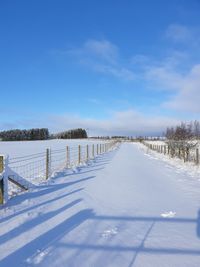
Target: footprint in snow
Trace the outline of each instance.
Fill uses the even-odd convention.
[[[163,213],[162,212],[161,217],[166,218],[171,218],[175,217],[176,213],[177,212],[170,211],[168,212]]]
[[[113,236],[117,234],[118,233],[118,229],[115,227],[116,228],[106,230],[102,233],[102,237],[104,238],[108,238]]]
[[[49,249],[43,250],[43,251],[39,249],[38,249],[34,255],[28,258],[27,257],[26,263],[33,265],[31,264],[35,264],[34,265],[41,263],[44,258],[46,257],[49,252]]]

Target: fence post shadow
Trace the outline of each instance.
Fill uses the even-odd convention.
[[[198,211],[197,219],[197,223],[196,232],[199,239],[200,237],[200,208]]]
[[[35,257],[37,257],[39,253],[41,253],[46,250],[45,249],[59,241],[63,236],[69,233],[87,220],[93,217],[94,213],[92,209],[84,209],[71,216],[70,218],[66,218],[65,220],[58,224],[53,228],[46,232],[42,234],[41,234],[26,244],[21,246],[13,252],[5,257],[0,261],[0,267],[11,266],[13,266],[13,259],[15,262],[15,266],[20,266],[25,263],[28,264],[27,260],[29,261],[33,261]],[[39,247],[39,251],[38,253],[38,249]]]

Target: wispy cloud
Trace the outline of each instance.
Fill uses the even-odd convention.
[[[187,42],[193,38],[192,30],[188,27],[180,24],[171,24],[167,29],[165,34],[166,38],[167,38],[175,42]]]
[[[176,45],[181,45],[190,48],[194,48],[199,49],[200,41],[200,27],[195,27],[179,24],[172,24],[168,26],[164,35],[165,35],[165,38]]]
[[[108,65],[105,65],[97,63],[94,63],[90,65],[95,71],[100,72],[105,74],[109,74],[118,78],[121,79],[128,81],[134,80],[136,76],[135,75],[132,71],[124,67]]]
[[[164,66],[149,66],[145,74],[146,79],[150,82],[155,86],[154,88],[158,90],[173,90],[177,91],[181,90],[181,89],[184,84],[184,79],[180,73],[178,73],[172,69],[168,68]]]
[[[83,46],[82,50],[83,50],[88,53],[89,56],[93,55],[98,57],[102,60],[104,60],[108,62],[109,63],[114,64],[117,62],[119,55],[118,51],[118,47],[107,40],[100,40],[102,41],[96,40],[87,40]]]
[[[114,111],[105,119],[83,118],[76,115],[66,114],[59,116],[52,116],[47,120],[50,122],[49,126],[52,131],[62,131],[63,129],[67,129],[81,127],[89,129],[90,136],[91,135],[142,135],[147,134],[151,135],[160,134],[165,131],[166,127],[170,125],[175,125],[180,121],[174,118],[161,116],[151,116],[145,115],[132,109],[127,110],[119,111]]]
[[[162,106],[166,108],[180,111],[200,113],[200,63],[192,66],[189,70],[183,73],[176,69],[163,66],[159,67],[154,66],[150,66],[146,74],[147,79],[159,90],[170,90],[172,93],[170,100],[163,102]]]
[[[89,134],[94,136],[103,135],[127,135],[131,136],[140,135],[158,135],[162,134],[165,130],[167,126],[171,125],[175,125],[180,121],[174,118],[163,116],[151,115],[146,115],[133,109],[127,109],[129,110],[114,111],[110,112],[107,115],[106,119],[97,119],[92,117],[83,117],[79,115],[66,113],[61,115],[41,115],[40,118],[32,118],[24,120],[17,121],[12,124],[8,124],[0,123],[0,129],[12,129],[14,125],[18,128],[22,128],[48,127],[51,132],[57,132],[69,129],[77,128],[81,127],[82,128],[89,129]]]
[[[184,76],[182,76],[182,80],[180,84],[177,84],[177,93],[171,100],[164,103],[165,107],[183,111],[190,112],[200,113],[200,64],[193,66],[189,72]]]
[[[185,50],[181,45],[180,49],[177,45],[175,49],[168,50],[166,54],[163,58],[153,58],[148,55],[134,56],[132,62],[136,64],[139,62],[141,70],[139,74],[148,85],[155,90],[166,91],[168,95],[166,99],[163,97],[160,104],[161,107],[167,110],[175,110],[181,112],[187,112],[196,114],[200,114],[200,59],[198,55],[200,51],[199,46],[196,45],[198,41],[197,28],[191,28],[177,24],[171,24],[166,31],[166,35],[169,40],[175,42],[185,44]]]
[[[150,59],[150,57],[146,55],[141,54],[137,54],[137,55],[132,56],[130,60],[130,64],[135,65],[139,66],[138,65],[138,64],[143,66],[144,65],[149,63],[152,59]]]
[[[101,105],[102,103],[102,101],[96,98],[91,98],[93,97],[89,98],[86,98],[85,100],[90,103],[97,105]]]
[[[120,61],[120,55],[118,47],[114,44],[107,40],[100,40],[90,39],[85,42],[81,47],[77,48],[71,49],[67,51],[68,55],[75,56],[79,63],[87,67],[96,72],[102,73],[108,75],[110,75],[122,80],[130,81],[135,79],[135,75],[133,71],[126,65],[122,64]]]
[[[160,100],[160,106],[166,110],[176,110],[182,112],[200,113],[200,107],[199,103],[200,99],[200,58],[198,57],[199,47],[195,45],[199,41],[197,33],[198,29],[179,24],[172,24],[165,30],[165,36],[171,43],[173,48],[167,51],[163,51],[163,57],[143,54],[136,54],[126,60],[121,57],[120,50],[117,46],[108,40],[104,39],[103,40],[89,39],[79,47],[69,50],[68,54],[72,56],[76,56],[76,60],[81,64],[87,67],[93,71],[99,73],[112,76],[120,80],[129,81],[141,81],[148,85],[147,86],[153,90],[165,91],[168,92],[167,99],[163,93],[163,99]],[[183,43],[188,49],[177,46],[173,47],[173,43]]]

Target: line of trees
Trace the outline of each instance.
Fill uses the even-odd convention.
[[[45,140],[49,138],[49,130],[46,128],[33,128],[35,129],[23,130],[17,129],[5,131],[0,132],[0,139],[3,141],[14,141],[31,140]]]
[[[200,139],[200,122],[196,120],[188,123],[183,122],[175,127],[168,127],[166,130],[166,131],[165,135],[168,140],[173,140],[177,141],[186,140],[196,139]]]
[[[74,129],[58,133],[53,135],[55,137],[53,138],[64,139],[80,139],[89,137],[87,135],[87,134],[86,130],[81,128],[77,128],[79,129]]]
[[[49,134],[49,130],[46,128],[35,128],[33,129],[25,130],[16,129],[5,131],[1,131],[0,134],[0,140],[5,141],[17,141],[36,140],[44,140],[57,138],[60,139],[74,139],[87,138],[87,133],[85,129],[81,129],[81,128],[65,131],[55,134]]]

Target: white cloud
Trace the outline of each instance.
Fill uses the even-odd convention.
[[[132,58],[130,59],[130,63],[134,65],[139,65],[137,64],[141,65],[148,64],[150,60],[149,56],[141,54],[139,54],[132,56]]]
[[[126,68],[122,67],[119,66],[119,67],[114,66],[114,67],[111,65],[106,65],[94,63],[93,65],[93,69],[99,72],[105,73],[106,74],[110,74],[120,79],[127,80],[125,81],[130,81],[135,79],[135,76],[133,72]]]
[[[193,36],[192,35],[191,29],[183,25],[177,24],[170,24],[166,31],[166,37],[171,40],[175,42],[187,42],[192,39]]]
[[[87,67],[96,72],[105,74],[113,76],[121,80],[130,81],[135,79],[135,75],[131,69],[125,65],[120,63],[120,56],[118,47],[107,40],[98,40],[90,39],[85,42],[81,47],[74,49],[68,51],[68,54],[77,57],[79,63]]]
[[[171,109],[187,112],[200,113],[200,64],[196,64],[191,67],[187,72],[183,73],[175,69],[164,66],[159,67],[153,66],[148,69],[146,73],[147,79],[155,85],[157,89],[162,90],[171,90],[172,94],[170,100],[164,102],[162,106],[166,108]]]
[[[160,100],[160,106],[166,110],[174,110],[182,112],[199,113],[200,109],[199,100],[200,102],[200,75],[198,57],[194,57],[195,53],[198,55],[199,48],[193,44],[198,41],[198,37],[194,36],[197,29],[190,28],[179,24],[171,24],[166,31],[165,36],[170,40],[174,42],[185,42],[189,47],[191,43],[190,49],[182,50],[177,49],[166,52],[167,55],[162,59],[148,55],[142,54],[135,55],[128,60],[126,64],[121,64],[126,61],[121,59],[118,47],[114,44],[107,40],[100,40],[90,39],[83,44],[80,48],[72,50],[72,54],[77,56],[80,63],[96,72],[112,76],[120,80],[129,81],[139,81],[146,84],[148,88],[156,91],[158,90],[167,92],[167,94],[163,94],[163,99]]]
[[[197,65],[193,66],[189,73],[183,77],[182,76],[183,81],[179,86],[178,91],[174,98],[164,104],[168,108],[172,108],[177,110],[186,111],[197,113],[200,113],[200,64]]]
[[[170,117],[154,116],[147,116],[143,114],[132,109],[129,110],[113,112],[107,119],[82,118],[79,116],[67,114],[60,116],[52,116],[47,120],[50,122],[49,127],[53,132],[61,131],[67,129],[82,127],[89,130],[89,134],[92,135],[143,135],[147,134],[151,135],[158,134],[162,134],[165,130],[167,126],[176,125],[179,121]]]
[[[164,66],[149,66],[145,74],[147,80],[151,82],[156,85],[156,89],[163,90],[180,90],[184,83],[184,78],[178,73],[172,69],[167,68]]]
[[[200,38],[200,28],[198,27],[193,27],[180,24],[170,24],[165,33],[165,37],[174,44],[183,46],[184,47],[197,49],[199,52]]]
[[[84,50],[91,54],[95,55],[108,62],[112,64],[116,63],[116,61],[118,57],[118,50],[117,46],[113,44],[107,40],[101,40],[103,41],[95,40],[89,40],[85,42],[84,46]]]

